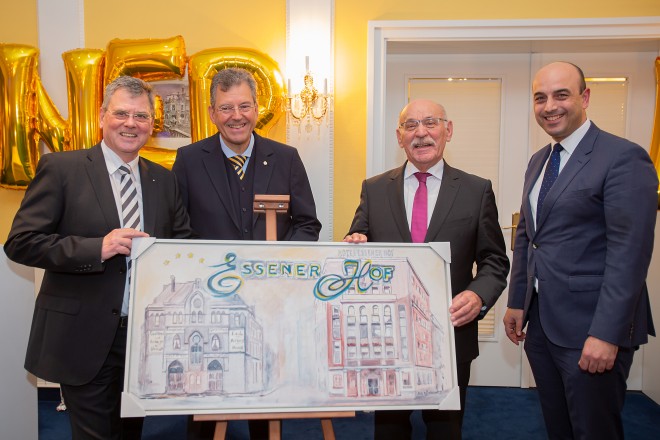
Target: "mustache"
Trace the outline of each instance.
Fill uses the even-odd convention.
[[[415,148],[421,146],[437,146],[437,144],[435,140],[429,136],[427,136],[423,138],[417,138],[413,139],[411,143],[411,147]]]

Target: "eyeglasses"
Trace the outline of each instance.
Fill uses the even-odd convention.
[[[439,126],[441,121],[448,122],[448,120],[443,118],[437,118],[429,117],[421,120],[413,119],[409,119],[399,124],[399,127],[407,131],[413,131],[417,129],[421,123],[425,128],[429,129],[433,129]]]
[[[133,114],[126,111],[121,110],[111,111],[111,113],[115,119],[122,121],[128,120],[132,116],[135,121],[139,123],[147,123],[153,118],[150,114],[142,112],[134,113]]]
[[[234,114],[237,108],[239,113],[243,114],[247,113],[251,110],[256,107],[256,105],[248,104],[242,104],[238,106],[224,105],[218,107],[216,110],[226,115]]]

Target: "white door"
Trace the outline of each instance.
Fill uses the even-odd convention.
[[[410,98],[427,97],[442,103],[454,125],[454,136],[445,151],[445,159],[453,166],[490,179],[493,183],[502,227],[510,226],[512,214],[520,208],[523,177],[529,157],[550,140],[534,121],[531,106],[531,81],[534,73],[540,66],[555,60],[571,61],[581,66],[587,76],[602,78],[589,84],[592,89],[592,103],[588,113],[599,126],[648,147],[651,136],[654,99],[653,61],[658,53],[553,53],[539,54],[519,53],[497,54],[409,54],[399,53],[388,55],[386,70],[385,145],[382,151],[386,169],[398,166],[405,160],[405,155],[397,144],[395,134],[399,111]],[[511,344],[504,334],[501,321],[506,308],[507,290],[480,326],[480,357],[473,363],[471,385],[531,386],[533,381],[520,347]],[[629,382],[630,389],[639,389],[641,385],[640,355],[638,355]],[[510,250],[511,230],[505,230],[505,240]],[[619,82],[608,80],[619,77]]]

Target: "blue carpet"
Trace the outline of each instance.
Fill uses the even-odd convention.
[[[468,391],[463,431],[465,440],[527,439],[542,439],[546,437],[537,392],[532,389],[488,387],[470,387]],[[628,440],[660,439],[660,406],[640,392],[627,392],[623,415],[625,435]],[[67,412],[59,413],[55,410],[60,394],[51,389],[41,389],[39,393],[39,440],[69,440],[71,436]],[[146,417],[143,432],[143,440],[184,440],[187,416]],[[355,418],[334,420],[333,424],[337,440],[371,440],[373,436],[373,413],[358,412]],[[320,422],[315,419],[284,420],[282,436],[284,440],[303,440],[322,439]],[[229,423],[227,440],[248,440],[247,422],[238,421]],[[425,431],[419,413],[413,413],[414,440],[424,439]]]

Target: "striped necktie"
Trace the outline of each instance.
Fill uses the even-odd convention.
[[[132,177],[130,167],[125,164],[118,167],[121,174],[120,181],[120,194],[122,209],[123,228],[140,229],[140,216],[138,200],[137,189]]]
[[[122,218],[123,222],[122,227],[127,228],[140,229],[140,213],[138,199],[137,188],[134,182],[130,167],[124,163],[117,169],[121,172],[120,181],[120,196],[122,208]],[[127,257],[127,279],[130,287],[131,282],[131,274],[132,262],[130,254]],[[122,314],[128,310],[128,295],[125,294],[122,304]]]
[[[243,170],[243,167],[246,161],[247,157],[242,155],[237,155],[233,156],[228,158],[228,159],[231,163],[240,180],[243,180],[245,174]]]

